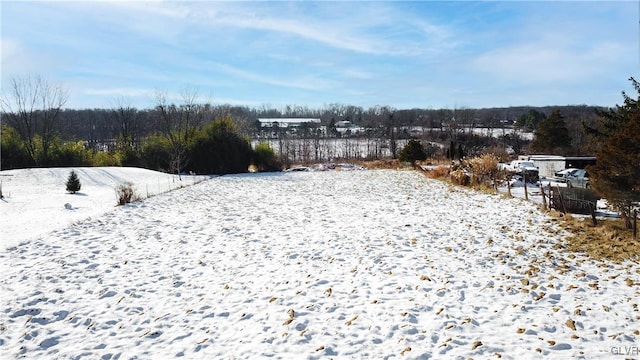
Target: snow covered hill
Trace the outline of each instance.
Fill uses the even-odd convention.
[[[136,182],[135,169],[104,169],[105,202],[87,211],[91,219],[32,233],[24,227],[23,241],[0,251],[0,352],[11,358],[196,358],[470,358],[608,358],[637,348],[640,338],[638,299],[640,282],[637,263],[614,264],[597,262],[559,250],[566,235],[535,204],[453,187],[411,171],[319,171],[223,176],[155,196],[129,206],[115,207],[109,175]],[[65,195],[63,184],[48,184],[47,195],[24,200],[24,209],[57,219],[68,201],[78,208],[95,206],[79,199],[97,197],[99,191],[91,185],[92,170],[85,170],[82,196]],[[6,235],[5,214],[17,200],[43,184],[42,176],[14,173],[22,187],[1,204],[3,243]],[[140,178],[141,184],[172,182],[148,173]],[[65,181],[68,169],[57,177]]]
[[[116,167],[81,167],[79,168],[37,168],[0,171],[0,177],[4,199],[0,201],[0,209],[2,216],[0,220],[0,239],[3,247],[13,246],[29,238],[47,233],[55,229],[63,228],[90,217],[99,216],[113,209],[117,205],[116,186],[128,182],[132,183],[138,194],[143,198],[195,183],[210,178],[203,176],[179,176],[138,168]],[[66,182],[72,169],[78,174],[82,187],[77,194],[66,193]],[[70,208],[65,208],[65,204],[69,204]]]

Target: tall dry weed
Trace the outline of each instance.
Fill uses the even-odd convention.
[[[447,166],[438,166],[426,172],[427,176],[431,178],[439,179],[444,178],[449,174],[450,168]]]
[[[488,181],[494,181],[497,177],[500,172],[498,165],[499,161],[498,157],[491,153],[487,153],[470,159],[467,162],[470,170],[478,179],[478,184],[487,182]]]
[[[451,182],[457,185],[468,186],[470,183],[470,176],[462,169],[458,169],[456,170],[455,170],[450,173]]]

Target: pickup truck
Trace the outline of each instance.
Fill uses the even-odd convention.
[[[514,160],[507,164],[501,164],[501,168],[511,173],[516,177],[522,179],[523,175],[528,183],[537,183],[539,180],[539,170],[532,161],[522,160]]]

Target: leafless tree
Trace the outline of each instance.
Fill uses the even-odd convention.
[[[24,142],[28,155],[36,166],[42,165],[49,157],[49,151],[60,129],[60,114],[68,99],[68,92],[60,86],[49,85],[41,76],[28,76],[26,77],[15,77],[11,79],[10,93],[0,97],[0,105],[9,125],[14,128]]]
[[[166,94],[162,92],[156,93],[156,103],[155,112],[158,128],[163,136],[169,141],[171,150],[169,163],[171,172],[180,173],[188,163],[188,147],[202,125],[204,121],[204,116],[208,107],[197,103],[197,92],[193,90],[188,89],[182,92],[182,104],[178,105],[168,102]]]
[[[136,150],[139,143],[140,130],[138,114],[138,110],[129,104],[127,100],[123,98],[116,99],[117,106],[113,110],[113,115],[117,121],[119,132],[117,143],[124,150]]]

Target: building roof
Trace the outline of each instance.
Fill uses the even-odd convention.
[[[318,124],[322,121],[318,118],[258,118],[259,123],[271,123],[269,124],[276,122],[280,124],[291,124],[312,123],[316,123]]]

